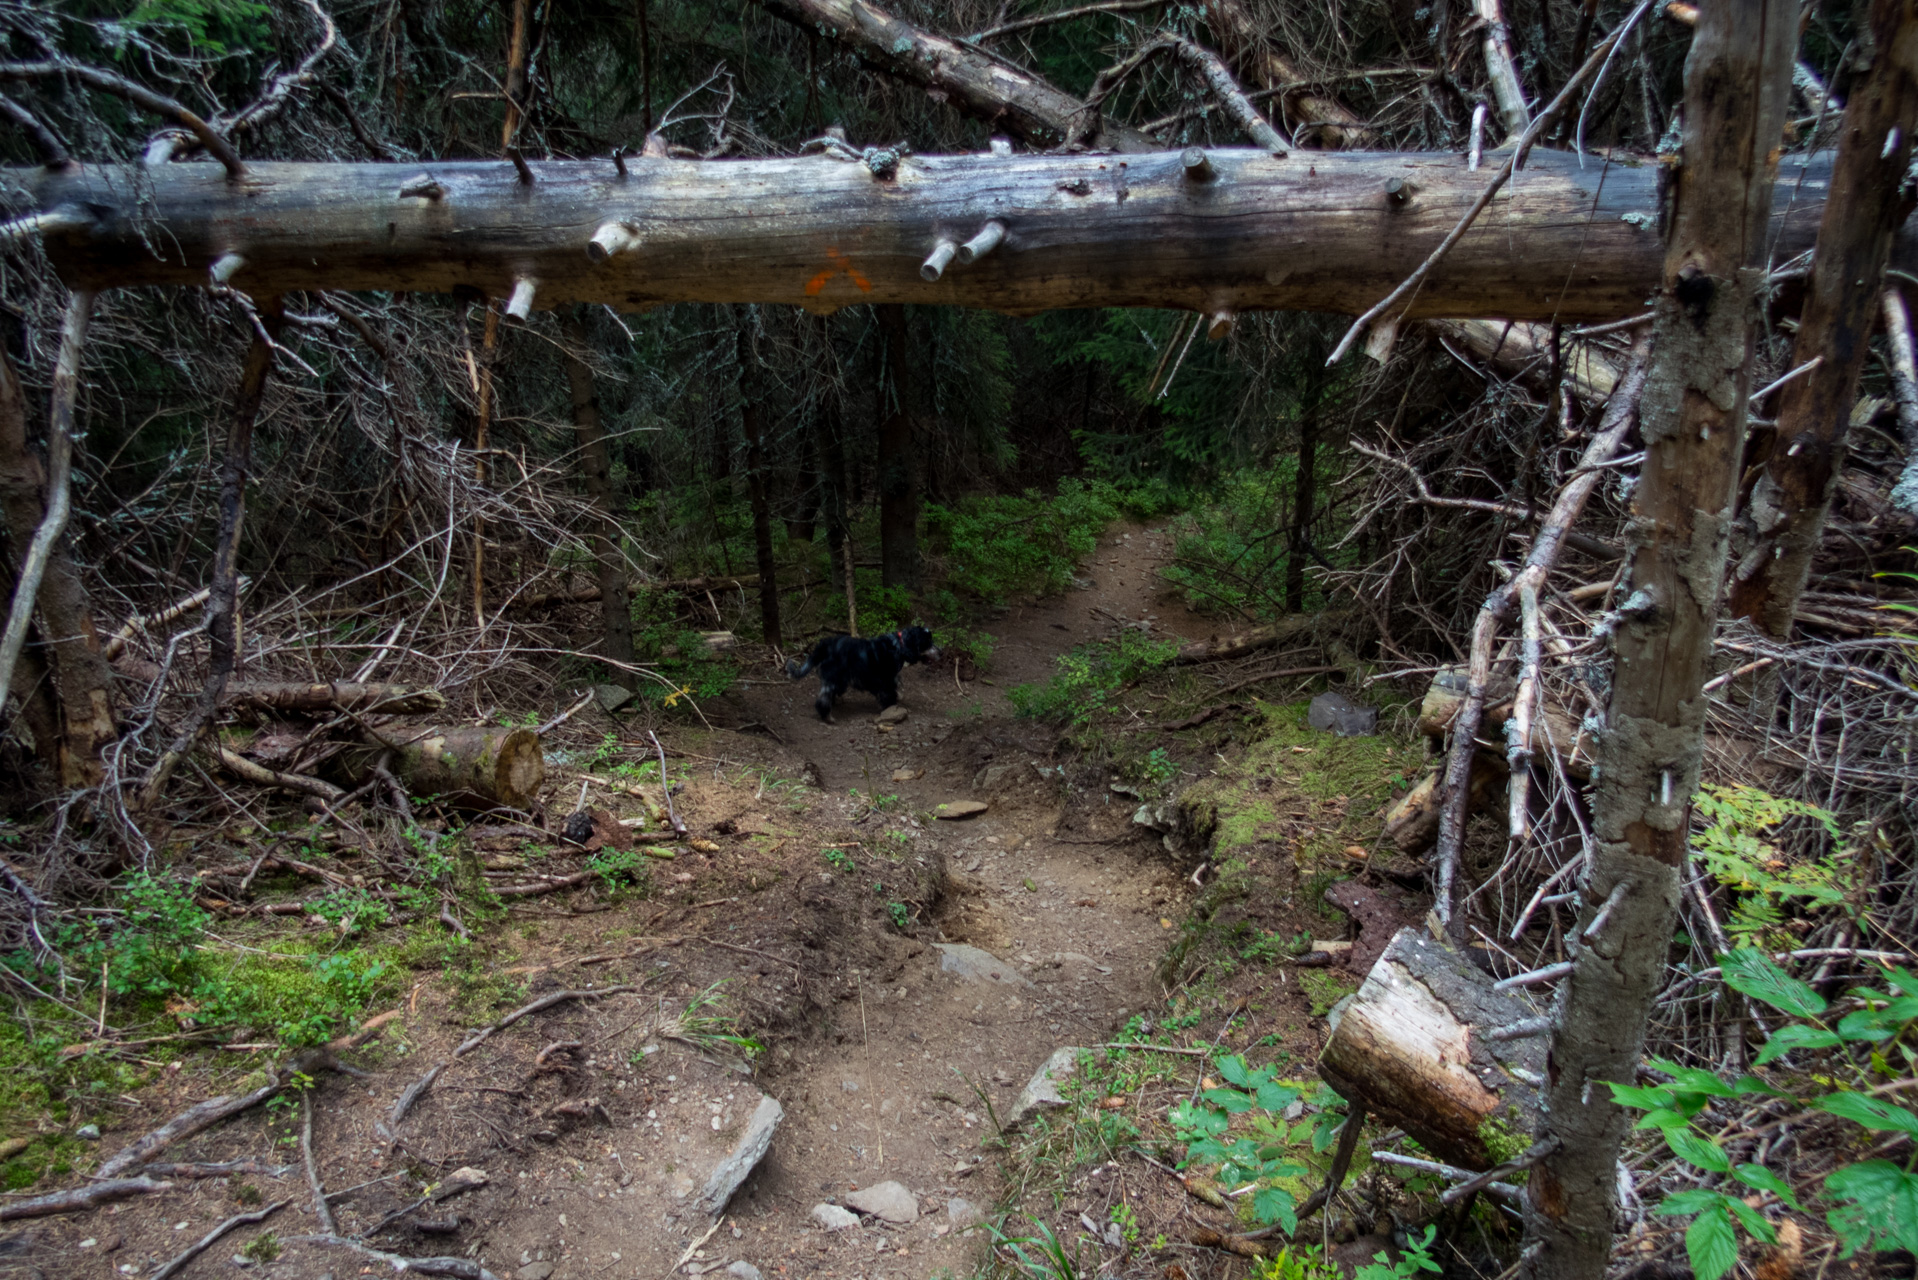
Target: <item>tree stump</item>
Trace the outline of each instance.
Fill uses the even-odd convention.
[[[1488,1169],[1528,1147],[1537,1121],[1537,1084],[1542,1078],[1546,1044],[1542,1033],[1495,1041],[1487,1033],[1537,1017],[1539,1012],[1519,996],[1493,990],[1493,979],[1452,946],[1434,939],[1423,928],[1404,928],[1396,934],[1340,1018],[1320,1057],[1320,1073],[1330,1086],[1357,1107],[1403,1129],[1440,1160],[1474,1170]]]

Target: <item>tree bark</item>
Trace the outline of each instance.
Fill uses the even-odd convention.
[[[912,430],[917,391],[911,369],[908,328],[903,305],[891,304],[878,307],[878,318],[884,341],[885,356],[894,402],[891,413],[884,414],[879,433],[877,457],[881,544],[882,586],[916,589],[918,558],[916,531],[918,510]]]
[[[811,33],[828,35],[854,51],[868,66],[936,93],[957,108],[1040,147],[1057,147],[1076,131],[1095,148],[1128,153],[1155,151],[1160,145],[1149,136],[1124,125],[1097,120],[1088,128],[1078,128],[1087,109],[1084,103],[1034,75],[982,51],[904,21],[865,0],[757,0],[762,9]]]
[[[103,776],[102,749],[116,735],[112,672],[102,653],[89,594],[62,537],[51,542],[33,609],[41,648],[23,652],[11,681],[34,739],[34,751],[51,766],[61,787],[97,786]],[[50,500],[45,469],[28,444],[26,401],[10,361],[0,354],[0,513],[15,560],[16,580]]]
[[[627,158],[624,180],[606,162],[531,162],[535,184],[522,186],[510,163],[451,161],[432,166],[440,198],[399,194],[420,171],[407,165],[253,163],[242,185],[206,165],[168,164],[141,177],[150,204],[135,204],[116,169],[7,173],[47,208],[73,211],[73,226],[44,233],[45,248],[70,287],[205,284],[207,265],[231,250],[246,259],[233,284],[256,295],[295,289],[454,292],[464,285],[496,298],[512,293],[517,277],[533,281],[536,309],[588,300],[628,309],[679,301],[789,303],[828,313],[844,305],[894,302],[987,307],[1024,314],[1065,307],[1152,306],[1206,311],[1274,309],[1360,313],[1398,286],[1451,230],[1487,180],[1447,153],[1266,153],[1209,149],[1210,181],[1190,179],[1179,154],[907,157],[891,181],[878,181],[865,165],[819,156],[741,162]],[[1521,181],[1500,194],[1411,300],[1409,317],[1492,316],[1521,320],[1608,320],[1637,311],[1659,280],[1661,243],[1641,225],[1660,211],[1656,166],[1586,166],[1566,154],[1534,152]],[[1812,246],[1829,164],[1792,156],[1774,214],[1780,259]],[[991,218],[1006,224],[1005,240],[989,254],[927,282],[919,268],[941,239],[967,241]],[[585,250],[605,224],[636,227],[636,242],[597,262]],[[1918,266],[1918,236],[1905,237],[1898,262]],[[1405,200],[1393,202],[1385,186],[1394,177],[1410,185]]]
[[[619,552],[619,529],[610,474],[610,455],[601,417],[594,375],[580,353],[587,349],[587,333],[578,309],[568,313],[563,327],[568,342],[562,350],[570,389],[581,472],[587,497],[596,514],[591,539],[603,616],[602,654],[613,663],[611,681],[631,689],[635,676],[629,669],[634,660],[631,613],[626,571]]]
[[[1686,63],[1685,128],[1662,288],[1655,305],[1653,353],[1639,410],[1646,455],[1631,507],[1626,594],[1615,633],[1612,691],[1600,744],[1589,859],[1580,887],[1579,923],[1569,938],[1573,968],[1555,995],[1541,1136],[1560,1142],[1527,1181],[1527,1243],[1520,1274],[1528,1280],[1597,1280],[1606,1270],[1614,1224],[1617,1159],[1630,1118],[1612,1102],[1606,1082],[1630,1082],[1642,1053],[1649,1016],[1670,952],[1686,863],[1690,799],[1698,783],[1706,699],[1700,693],[1712,645],[1744,438],[1750,357],[1781,133],[1789,98],[1799,12],[1791,0],[1729,0],[1706,7]]]
[[[1910,207],[1904,180],[1913,153],[1912,132],[1918,125],[1918,0],[1873,0],[1858,43],[1869,58],[1868,69],[1855,79],[1844,111],[1843,132],[1832,177],[1832,198],[1826,205],[1792,356],[1794,369],[1816,359],[1818,366],[1781,389],[1770,457],[1747,506],[1755,538],[1741,558],[1730,609],[1780,640],[1788,638],[1824,527],[1845,452],[1850,415],[1880,310],[1879,291],[1896,231]]]
[[[763,381],[760,375],[759,359],[752,340],[753,315],[743,309],[737,317],[742,430],[746,443],[747,482],[753,529],[763,636],[765,644],[777,646],[781,641],[780,599],[774,555],[762,403]]]

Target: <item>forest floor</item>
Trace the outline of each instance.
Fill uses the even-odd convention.
[[[1193,1223],[1231,1226],[1146,1159],[1089,1167],[1067,1121],[1035,1118],[1020,1138],[999,1133],[1019,1092],[1059,1048],[1095,1049],[1157,1023],[1225,1050],[1259,1045],[1309,1078],[1327,1004],[1356,979],[1239,962],[1248,940],[1345,935],[1348,926],[1307,890],[1352,873],[1344,851],[1373,831],[1395,738],[1337,740],[1304,727],[1296,704],[1248,740],[1224,719],[1177,737],[1151,728],[1178,697],[1143,691],[1104,761],[1065,749],[1057,729],[1014,717],[1007,690],[1049,676],[1059,653],[1133,623],[1187,641],[1218,631],[1165,594],[1155,572],[1171,551],[1163,530],[1114,528],[1082,570],[1090,584],[988,622],[997,643],[987,674],[961,682],[950,663],[904,673],[904,722],[880,725],[871,698],[854,693],[828,725],[813,716],[814,681],[786,682],[769,659],[733,692],[703,706],[711,725],[664,734],[691,840],[672,861],[646,859],[643,890],[588,887],[511,902],[459,963],[417,964],[382,1035],[363,1048],[305,1062],[312,1082],[166,1151],[165,1161],[261,1160],[268,1172],[174,1180],[173,1190],[74,1216],[43,1219],[0,1241],[0,1275],[145,1276],[231,1215],[286,1199],[276,1216],[221,1238],[180,1273],[299,1280],[383,1272],[391,1265],[320,1234],[300,1137],[310,1107],[313,1166],[343,1237],[365,1234],[390,1254],[478,1259],[500,1277],[546,1280],[703,1274],[884,1279],[971,1274],[987,1259],[984,1222],[1096,1223],[1101,1260],[1154,1275],[1176,1260],[1195,1278],[1241,1272],[1245,1261],[1185,1243]],[[212,1093],[243,1091],[266,1078],[268,1052],[167,1069],[97,1112],[104,1156]],[[642,804],[592,748],[609,727],[596,711],[549,772],[549,809],[564,814],[585,781],[591,805],[638,816]],[[1141,1126],[1205,1074],[1202,1048],[1131,1079],[1132,1097],[1092,1099],[1081,1111],[1128,1106]],[[701,1202],[713,1171],[771,1116],[784,1109],[764,1158],[715,1222]],[[474,856],[557,874],[576,864],[521,835],[475,839]],[[884,1214],[826,1231],[817,1211],[893,1182],[904,1188]],[[1171,797],[1196,778],[1197,814],[1171,822],[1175,839],[1133,821],[1142,798]],[[1115,761],[1157,745],[1184,776],[1142,793]],[[512,1009],[557,997],[460,1057],[453,1048]],[[394,1103],[438,1063],[451,1063],[397,1122]],[[938,805],[983,800],[986,811],[963,822],[938,819]],[[625,726],[623,760],[651,758],[644,734]],[[750,1069],[732,1036],[758,1042]],[[1229,875],[1199,864],[1231,852]]]

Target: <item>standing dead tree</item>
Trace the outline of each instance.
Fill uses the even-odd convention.
[[[1540,1136],[1559,1143],[1534,1171],[1526,1189],[1526,1280],[1581,1280],[1604,1276],[1614,1227],[1618,1155],[1630,1122],[1605,1086],[1633,1079],[1676,926],[1686,866],[1691,798],[1698,787],[1706,706],[1702,690],[1713,641],[1745,431],[1750,361],[1777,152],[1789,99],[1799,16],[1791,0],[1738,0],[1706,8],[1686,64],[1687,111],[1671,228],[1640,417],[1647,452],[1632,500],[1625,598],[1614,629],[1612,689],[1600,743],[1592,825],[1568,972],[1555,994]]]
[[[1732,610],[1779,638],[1789,637],[1843,463],[1852,409],[1880,311],[1879,292],[1897,228],[1912,205],[1908,176],[1918,118],[1918,5],[1911,0],[1874,0],[1858,40],[1858,59],[1864,66],[1845,107],[1831,196],[1822,221],[1792,355],[1794,378],[1779,391],[1778,413],[1765,468],[1753,488],[1748,511],[1753,539],[1741,558],[1732,592]]]

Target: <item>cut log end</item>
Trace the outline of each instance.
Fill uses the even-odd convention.
[[[1320,1061],[1321,1074],[1335,1091],[1388,1124],[1399,1126],[1442,1160],[1476,1170],[1489,1168],[1526,1147],[1538,1119],[1536,1083],[1543,1069],[1544,1046],[1539,1037],[1494,1041],[1486,1033],[1532,1018],[1537,1012],[1520,998],[1493,989],[1493,980],[1460,952],[1414,927],[1401,930],[1374,966],[1328,1040]]]

